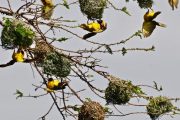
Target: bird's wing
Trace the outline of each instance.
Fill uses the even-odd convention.
[[[54,88],[54,90],[58,90],[65,89],[65,87],[69,84],[66,82],[60,82],[57,87],[56,85]]]
[[[146,22],[144,20],[142,28],[142,32],[144,37],[149,37],[152,33],[156,27],[156,23],[157,22],[153,21]]]

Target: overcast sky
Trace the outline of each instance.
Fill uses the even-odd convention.
[[[168,3],[168,0],[162,0],[160,1],[156,1],[153,7],[155,11],[161,11],[162,13],[155,19],[159,22],[166,24],[168,28],[163,28],[157,27],[149,38],[145,38],[141,39],[136,37],[125,45],[117,46],[120,48],[123,46],[127,48],[131,47],[136,48],[136,47],[145,48],[151,47],[153,44],[156,48],[154,52],[129,52],[124,57],[120,52],[112,55],[108,54],[109,55],[98,54],[97,57],[102,59],[102,64],[108,66],[107,71],[123,79],[130,80],[135,84],[145,84],[152,85],[155,80],[158,84],[163,86],[163,91],[159,93],[150,89],[144,89],[151,95],[165,95],[171,97],[180,97],[180,86],[179,88],[180,80],[180,53],[179,55],[180,47],[180,8],[172,11]],[[32,70],[29,64],[16,63],[15,65],[1,69],[0,70],[0,78],[1,82],[0,87],[0,94],[1,98],[0,103],[0,115],[2,120],[35,120],[42,115],[46,113],[48,109],[51,105],[52,101],[49,95],[36,99],[28,98],[24,98],[16,100],[16,96],[12,94],[18,89],[27,94],[38,94],[45,91],[41,91],[36,93],[32,84],[40,84],[41,79],[37,73],[35,73],[35,79],[33,76]],[[128,10],[132,16],[129,16],[119,11],[116,11],[111,8],[105,10],[103,19],[108,22],[108,27],[106,31],[91,38],[93,41],[109,43],[125,39],[141,28],[143,20],[143,16],[146,11],[145,9],[140,9],[135,0],[128,3],[123,2],[115,3],[118,7],[122,8],[123,6],[127,6]],[[73,24],[77,25],[86,22],[86,17],[82,15],[78,5],[74,5],[68,10],[64,7],[59,6],[55,11],[53,17],[58,17],[62,16],[66,19],[71,19],[79,21]],[[72,37],[67,43],[57,44],[61,47],[72,49],[79,49],[83,46],[89,47],[87,44],[83,43],[74,36],[61,31],[60,30],[59,36],[63,37]],[[0,48],[0,63],[8,62],[11,59],[12,51],[8,51]],[[123,117],[122,120],[129,120],[133,119],[144,120],[150,119],[148,115],[132,115],[127,117]],[[58,120],[60,116],[55,107],[48,117],[51,120]],[[101,78],[96,77],[96,86],[100,86],[105,89],[108,83]],[[129,109],[120,107],[121,111],[125,113],[132,111],[142,111],[146,109],[142,108],[133,107]],[[79,81],[77,82],[72,80],[70,84],[74,86],[78,91],[80,87],[85,88]],[[15,11],[19,6],[20,0],[14,1],[15,0],[10,0]],[[166,119],[171,120],[179,120],[180,116],[177,115],[173,118],[165,116],[160,119],[164,120]],[[81,36],[87,32],[77,28],[75,32],[81,35]],[[4,6],[7,5],[6,0],[0,0],[0,6]],[[91,97],[90,93],[86,92],[82,94],[85,97]],[[111,117],[106,120],[118,120],[121,118]],[[92,96],[95,100],[99,100],[103,104],[105,102],[96,97]],[[78,102],[78,100],[68,102],[71,104]],[[58,0],[54,1],[58,4]],[[1,25],[0,30],[2,30]]]

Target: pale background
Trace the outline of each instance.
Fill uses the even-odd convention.
[[[158,27],[148,39],[140,39],[136,37],[131,41],[126,44],[125,47],[150,47],[154,45],[156,49],[154,52],[130,52],[123,57],[121,53],[117,53],[112,55],[98,55],[98,57],[102,59],[102,63],[110,67],[105,71],[107,71],[123,79],[131,80],[135,84],[147,84],[152,85],[155,80],[158,84],[163,86],[163,91],[159,93],[150,89],[145,89],[150,95],[165,95],[171,97],[180,97],[179,89],[180,90],[179,84],[180,76],[179,74],[180,68],[180,28],[179,20],[180,22],[180,9],[172,11],[168,3],[168,0],[163,0],[159,1],[155,1],[154,10],[159,10],[163,13],[155,19],[166,24],[168,28],[162,28]],[[40,84],[41,79],[38,74],[35,73],[35,79],[33,76],[32,70],[29,64],[16,63],[15,65],[1,69],[0,70],[0,94],[1,98],[0,103],[0,116],[2,120],[35,120],[45,114],[51,105],[52,101],[49,95],[37,99],[29,98],[24,98],[16,100],[15,92],[17,88],[27,94],[38,94],[42,92],[35,93],[32,84]],[[140,9],[135,1],[131,1],[128,3],[122,2],[114,3],[120,8],[126,5],[132,16],[127,15],[122,12],[111,9],[106,9],[103,18],[108,24],[108,28],[106,31],[91,38],[94,41],[109,43],[113,41],[119,41],[128,37],[141,28],[143,15],[147,11],[143,9]],[[60,6],[55,10],[54,17],[58,17],[62,16],[66,19],[71,19],[79,21],[73,24],[78,24],[86,22],[86,17],[82,15],[78,6],[79,5],[72,5],[68,11],[65,7]],[[67,43],[57,44],[61,47],[72,49],[78,49],[82,46],[88,46],[72,35],[60,31],[59,36],[66,36],[73,37]],[[131,116],[119,118],[117,117],[113,117],[105,118],[108,120],[129,120],[133,119],[144,120],[150,119],[148,115],[131,115]],[[0,49],[0,63],[4,63],[10,60],[11,58],[12,51],[7,51],[1,48]],[[53,111],[48,115],[47,119],[52,120],[60,120],[61,118],[55,107],[54,107]],[[128,108],[120,107],[121,112],[126,113],[133,111],[143,111],[144,108],[133,107],[129,109]],[[96,80],[96,86],[100,86],[106,89],[107,81],[97,77]],[[70,84],[74,86],[78,91],[80,87],[85,88],[84,84],[81,85],[80,81],[72,81]],[[100,100],[102,104],[106,103],[98,98],[90,95],[90,93],[86,92],[82,94],[85,98],[90,97],[95,98],[96,101]],[[15,10],[20,6],[19,1],[11,0],[13,9]],[[166,120],[164,119],[173,120],[179,120],[180,116],[177,115],[173,118],[165,116],[159,119]],[[81,35],[88,33],[78,28],[74,31]],[[6,0],[0,0],[0,6],[7,6]],[[68,102],[71,104],[78,102],[77,100]],[[120,48],[125,45],[121,45],[118,47]],[[54,1],[58,4],[58,0]],[[1,26],[0,30],[2,30]]]

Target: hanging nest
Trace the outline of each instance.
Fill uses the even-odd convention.
[[[137,0],[138,3],[140,8],[151,8],[153,4],[153,0]]]
[[[175,109],[175,108],[172,104],[170,100],[166,97],[160,96],[150,99],[149,104],[147,106],[147,112],[151,119],[154,120],[155,120],[160,116],[166,113],[171,112],[173,112],[171,111]]]
[[[45,57],[42,62],[37,65],[40,67],[42,67],[43,73],[47,75],[58,77],[66,77],[70,74],[71,68],[71,66],[70,61],[61,54],[54,52],[50,52],[48,53],[47,53]]]
[[[78,116],[78,120],[104,120],[105,115],[104,108],[97,102],[91,101],[87,101],[89,102],[83,102],[85,103],[81,106],[80,111]]]
[[[1,39],[2,47],[6,49],[13,49],[19,47],[26,48],[30,46],[30,44],[31,46],[35,37],[35,33],[34,32],[26,23],[21,20],[8,18],[5,18],[4,21],[3,25],[4,25],[1,36]]]
[[[109,84],[105,91],[105,97],[107,104],[112,103],[112,104],[116,104],[120,105],[125,104],[132,98],[133,92],[132,90],[133,86],[130,81],[120,80],[111,80]]]
[[[104,9],[105,8],[107,3],[106,4],[106,0],[79,0],[81,12],[84,14],[86,14],[88,19],[94,20],[95,19],[101,19],[103,15]]]
[[[45,41],[41,40],[40,40],[36,42],[36,45],[34,51],[33,49],[34,57],[35,58],[37,58],[36,62],[38,66],[41,66],[41,64],[43,61],[47,53],[49,53],[53,51],[52,47],[51,49],[50,47]]]

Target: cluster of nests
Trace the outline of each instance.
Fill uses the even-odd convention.
[[[108,87],[106,88],[105,95],[106,102],[109,104],[110,103],[120,105],[126,104],[133,96],[133,94],[138,94],[132,89],[134,89],[133,87],[137,88],[131,82],[119,79],[120,78],[112,77],[111,75],[111,82],[110,82]],[[176,111],[177,109],[177,107],[173,106],[173,105],[168,97],[163,96],[159,96],[157,97],[150,98],[148,99],[149,103],[146,106],[147,113],[150,117],[152,120],[156,120],[157,119],[161,116],[167,113]],[[78,120],[104,120],[105,116],[105,110],[98,102],[90,101],[86,101],[81,107],[79,111],[78,118]]]
[[[37,38],[34,31],[24,22],[21,20],[17,19],[5,18],[4,21],[4,26],[2,31],[1,38],[2,48],[7,49],[20,49],[27,50],[31,51],[31,56],[32,54],[33,58],[37,58],[36,62],[38,67],[41,67],[44,74],[57,77],[65,77],[69,75],[71,70],[71,64],[69,60],[64,54],[61,54],[52,49],[51,46],[46,43],[45,41],[39,40]],[[31,48],[32,43],[36,45],[35,48]]]
[[[86,15],[88,19],[94,20],[95,19],[101,19],[103,16],[104,9],[106,8],[107,4],[107,0],[79,0],[80,8],[82,13]],[[153,0],[137,0],[137,1],[139,5],[139,7],[144,8],[151,8],[153,4]]]
[[[122,80],[113,76],[110,76],[110,82],[107,88],[106,87],[105,96],[106,101],[109,105],[109,103],[120,105],[122,105],[128,103],[131,98],[132,98],[134,94],[138,95],[136,96],[144,94],[138,87],[134,85],[129,81]],[[172,112],[177,110],[177,108],[172,104],[170,99],[167,97],[162,96],[158,96],[158,97],[151,98],[150,97],[149,102],[146,107],[147,111],[147,113],[150,117],[153,120],[154,120],[167,113]],[[137,92],[137,90],[140,90],[140,92]]]

